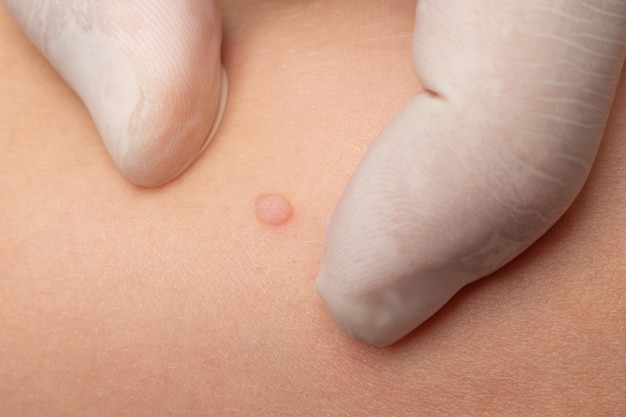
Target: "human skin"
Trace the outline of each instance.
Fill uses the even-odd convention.
[[[10,416],[67,415],[99,416],[310,415],[618,415],[626,406],[622,378],[626,371],[626,307],[623,300],[626,245],[626,188],[623,183],[626,158],[626,85],[622,84],[590,179],[569,212],[530,250],[491,277],[462,290],[447,306],[402,342],[387,349],[373,348],[347,338],[331,321],[313,288],[321,253],[324,221],[372,139],[410,96],[421,90],[411,70],[410,48],[414,2],[326,1],[314,2],[224,2],[224,60],[231,86],[228,107],[220,131],[208,150],[183,177],[160,189],[147,190],[131,186],[113,166],[84,107],[0,9],[0,214],[0,411]],[[266,225],[257,220],[257,198],[278,193],[290,201],[294,214],[284,225]]]
[[[608,0],[592,5],[586,0],[530,0],[525,2],[492,0],[422,0],[418,1],[412,52],[416,76],[425,89],[412,97],[371,145],[326,223],[325,245],[315,286],[336,323],[350,336],[377,346],[387,346],[404,337],[439,310],[462,287],[496,271],[528,248],[562,216],[582,187],[590,171],[611,107],[626,55],[626,0]],[[37,47],[84,102],[114,162],[132,183],[147,186],[163,185],[182,173],[206,148],[220,123],[227,95],[225,71],[220,71],[221,18],[216,1],[88,0],[2,0],[6,8]],[[258,201],[260,219],[282,225],[281,216],[292,211],[287,200],[269,195]]]

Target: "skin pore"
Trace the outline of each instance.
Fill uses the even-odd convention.
[[[204,416],[285,415],[438,415],[614,415],[623,410],[626,338],[624,294],[626,206],[626,85],[622,82],[594,170],[583,192],[561,221],[524,255],[491,277],[463,290],[446,307],[401,343],[382,350],[348,339],[334,326],[313,287],[321,254],[324,222],[359,160],[379,130],[420,87],[412,73],[410,49],[414,1],[369,2],[364,0],[300,2],[224,1],[224,64],[229,74],[229,101],[220,130],[204,155],[183,176],[164,187],[152,191],[130,185],[114,168],[83,105],[33,48],[0,6],[0,209],[0,407],[6,415]],[[294,212],[277,228],[259,220],[259,197],[282,196]],[[264,210],[270,222],[280,217],[280,203],[270,200]]]

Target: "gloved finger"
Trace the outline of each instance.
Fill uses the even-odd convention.
[[[184,171],[199,155],[215,130],[225,103],[225,80],[220,65],[221,26],[219,10],[214,0],[198,1],[145,0],[73,1],[2,0],[6,7],[34,43],[82,99],[89,111],[113,160],[128,179],[138,185],[155,186],[165,183]]]
[[[555,223],[576,197],[588,175],[605,126],[626,53],[626,0],[592,2],[585,0],[419,0],[413,47],[416,74],[426,90],[410,101],[399,115],[384,129],[362,161],[332,215],[327,230],[324,252],[316,287],[337,324],[351,336],[375,345],[386,346],[405,336],[442,307],[461,287],[498,269],[525,250]]]

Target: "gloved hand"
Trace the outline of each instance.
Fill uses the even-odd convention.
[[[125,176],[133,183],[145,186],[157,186],[167,182],[183,172],[199,155],[209,142],[218,125],[226,101],[226,80],[220,65],[221,25],[219,11],[214,0],[181,0],[177,1],[155,0],[2,0],[7,9],[31,39],[85,103],[113,160]]]
[[[316,286],[338,325],[355,338],[380,346],[396,342],[433,314],[463,286],[496,270],[522,252],[556,222],[577,195],[590,170],[605,125],[626,52],[626,0],[419,0],[413,50],[416,72],[426,91],[413,98],[377,139],[361,163],[328,223],[324,254]],[[225,80],[219,68],[220,22],[214,1],[136,1],[2,0],[26,32],[86,103],[115,162],[133,183],[150,186],[165,183],[180,173],[199,155],[217,125],[225,97]]]
[[[626,53],[626,0],[418,0],[413,49],[414,67],[425,91],[415,96],[382,132],[363,159],[328,222],[324,253],[316,286],[337,324],[351,336],[377,346],[390,345],[406,335],[437,311],[462,287],[495,271],[520,254],[552,226],[573,201],[589,174],[608,116]]]

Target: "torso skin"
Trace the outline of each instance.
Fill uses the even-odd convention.
[[[84,108],[0,8],[0,303],[0,414],[13,416],[66,415],[100,416],[299,415],[445,415],[617,415],[626,405],[622,379],[626,371],[625,284],[626,228],[626,85],[622,83],[591,177],[573,206],[552,230],[527,252],[493,276],[461,291],[448,305],[404,341],[388,349],[377,349],[349,339],[332,323],[313,287],[321,252],[324,221],[371,140],[419,87],[412,74],[410,48],[414,1],[224,2],[224,64],[229,73],[230,97],[222,126],[210,148],[184,176],[162,189],[146,190],[130,186],[113,167]],[[267,225],[258,221],[255,203],[262,194],[282,194],[293,208],[293,216],[285,224]]]

